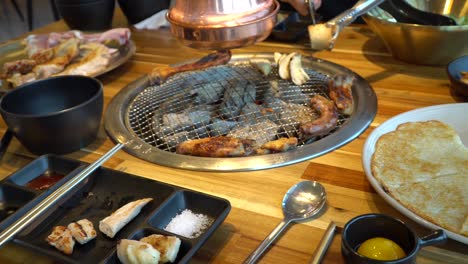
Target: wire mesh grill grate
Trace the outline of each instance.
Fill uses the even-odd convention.
[[[175,152],[175,146],[184,141],[211,136],[224,135],[233,131],[239,131],[238,135],[247,137],[253,136],[260,141],[267,141],[274,138],[298,136],[298,122],[296,117],[304,114],[313,115],[311,108],[307,105],[311,96],[318,94],[328,97],[327,86],[330,76],[309,69],[305,69],[311,78],[308,82],[300,86],[294,85],[291,81],[279,79],[278,70],[275,66],[269,76],[265,76],[247,62],[240,62],[232,64],[214,67],[201,71],[184,72],[171,77],[161,85],[148,87],[135,97],[127,110],[128,124],[136,136],[153,146],[165,151]],[[291,106],[289,111],[291,115],[286,114],[283,108],[272,102],[275,97]],[[340,116],[337,129],[346,121],[346,116]],[[312,141],[300,140],[300,145],[308,144]]]

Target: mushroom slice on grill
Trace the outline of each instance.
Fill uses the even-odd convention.
[[[321,136],[325,135],[332,131],[336,127],[338,119],[338,113],[335,106],[334,102],[320,95],[315,95],[311,100],[312,107],[320,113],[320,117],[310,122],[300,124],[300,131],[305,138]]]
[[[292,82],[297,85],[301,85],[307,82],[310,78],[303,68],[301,58],[302,60],[302,55],[300,54],[295,54],[291,60],[290,65],[290,75],[291,73]]]

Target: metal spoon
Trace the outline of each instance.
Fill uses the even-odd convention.
[[[243,262],[246,263],[255,263],[261,256],[268,247],[282,232],[291,222],[310,219],[322,209],[326,203],[326,193],[324,188],[320,183],[313,181],[302,181],[290,188],[285,195],[282,202],[282,207],[284,218],[280,224],[267,236],[254,252]]]

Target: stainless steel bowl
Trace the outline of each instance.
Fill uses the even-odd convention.
[[[171,26],[171,33],[189,47],[200,49],[211,49],[215,50],[236,48],[250,45],[263,40],[270,34],[276,22],[276,15],[279,9],[279,3],[275,0],[258,0],[246,1],[224,0],[191,1],[189,0],[177,0],[174,5],[167,14],[167,19]]]
[[[409,63],[429,65],[445,65],[456,58],[464,55],[468,55],[468,25],[446,26],[428,26],[412,24],[398,23],[388,14],[380,8],[375,8],[362,17],[370,27],[383,41],[391,53],[395,58]],[[415,7],[425,11],[452,16],[456,18],[460,18],[468,15],[468,1],[464,0],[405,0]]]

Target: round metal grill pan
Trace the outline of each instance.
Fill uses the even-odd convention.
[[[303,66],[311,78],[306,84],[298,86],[287,80],[280,79],[275,66],[270,76],[264,76],[248,62],[250,58],[260,58],[273,60],[273,54],[248,54],[234,55],[229,64],[210,68],[206,70],[180,73],[170,78],[163,84],[151,87],[146,76],[134,81],[116,95],[108,106],[105,116],[105,127],[110,136],[118,142],[126,142],[124,150],[145,160],[166,166],[195,170],[214,171],[242,171],[264,169],[287,165],[320,156],[349,142],[361,134],[369,125],[375,116],[377,108],[377,100],[374,92],[368,83],[361,77],[340,65],[310,57],[302,57]],[[240,135],[249,135],[260,141],[275,139],[275,131],[278,137],[289,137],[298,135],[296,120],[272,104],[269,109],[274,109],[266,114],[264,110],[256,108],[259,98],[265,98],[265,94],[274,92],[276,97],[295,106],[306,105],[311,95],[320,94],[327,97],[327,84],[330,77],[336,74],[354,75],[356,80],[353,90],[355,105],[354,113],[349,117],[340,115],[337,128],[328,135],[318,139],[301,141],[296,149],[283,153],[231,158],[213,158],[189,156],[175,153],[175,146],[185,140],[225,134],[229,130],[237,130]],[[234,88],[230,94],[231,105],[238,105],[236,100],[243,102],[251,102],[252,108],[247,111],[239,112],[235,106],[233,111],[213,111],[221,107],[225,101],[224,92],[229,87],[247,87],[254,91],[242,93]],[[296,112],[306,111],[307,107],[296,109]],[[212,125],[217,122],[224,125]]]

